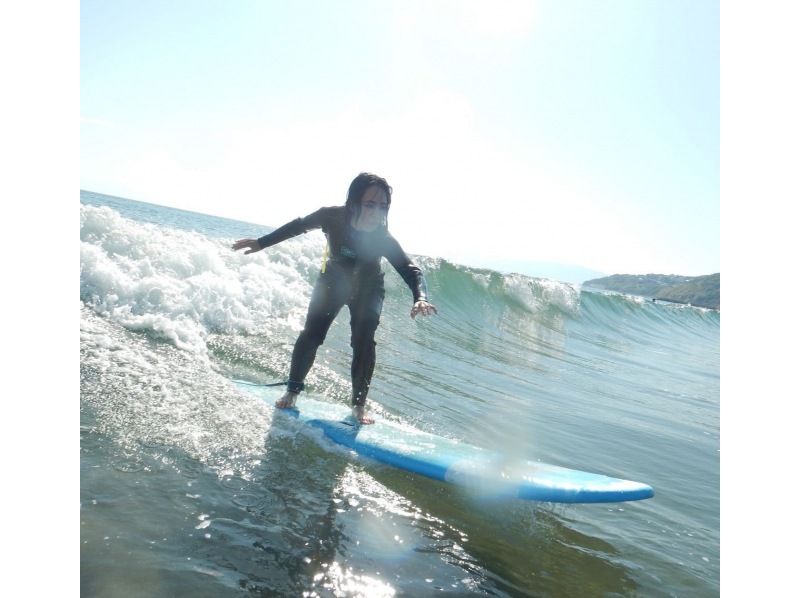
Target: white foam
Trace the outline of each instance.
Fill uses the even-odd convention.
[[[134,453],[142,449],[143,443],[172,446],[204,464],[234,470],[241,475],[265,455],[265,431],[270,428],[272,410],[261,402],[237,391],[228,380],[208,367],[207,362],[188,352],[166,345],[160,351],[153,351],[146,338],[132,334],[108,318],[100,317],[84,305],[81,309],[81,402],[88,406],[96,419],[95,426],[118,444]]]
[[[81,301],[96,312],[117,322],[130,330],[147,330],[183,349],[198,353],[205,353],[205,339],[209,333],[226,333],[271,334],[281,328],[300,329],[311,290],[310,277],[322,256],[322,239],[318,236],[308,235],[251,255],[233,252],[229,247],[233,239],[212,239],[199,234],[126,219],[111,208],[81,205]]]

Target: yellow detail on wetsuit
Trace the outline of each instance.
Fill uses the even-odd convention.
[[[326,244],[324,252],[321,270],[321,273],[325,273],[329,252],[329,247],[327,243]]]

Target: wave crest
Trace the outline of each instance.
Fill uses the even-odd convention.
[[[318,240],[288,243],[269,251],[247,256],[232,251],[226,241],[206,237],[198,233],[167,228],[126,219],[110,208],[82,205],[81,210],[81,301],[99,314],[111,318],[130,330],[147,331],[184,349],[198,353],[205,353],[208,333],[233,333],[262,334],[284,326],[299,329],[311,289],[308,273],[313,270],[321,250]]]

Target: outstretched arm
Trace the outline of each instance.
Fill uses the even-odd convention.
[[[232,250],[246,249],[245,254],[253,253],[281,242],[288,239],[306,232],[312,229],[321,228],[332,212],[331,208],[321,208],[321,209],[303,218],[298,218],[284,225],[272,232],[257,239],[246,238],[236,241],[232,246]]]

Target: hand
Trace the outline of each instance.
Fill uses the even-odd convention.
[[[247,238],[245,239],[241,239],[237,241],[231,246],[234,251],[241,249],[246,249],[245,254],[253,253],[261,250],[258,240],[254,239]]]
[[[413,320],[419,314],[427,316],[438,313],[437,308],[432,304],[425,300],[418,300],[414,305],[412,309],[410,314]]]

